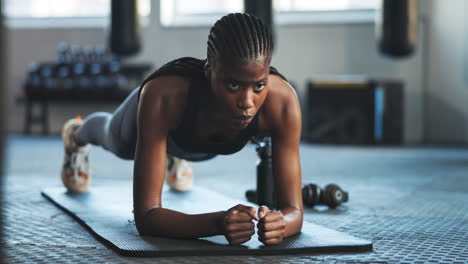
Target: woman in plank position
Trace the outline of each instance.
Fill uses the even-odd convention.
[[[236,13],[224,16],[211,28],[207,44],[207,59],[181,58],[168,63],[150,75],[139,88],[134,90],[113,114],[100,112],[91,114],[84,119],[74,118],[65,123],[62,133],[65,149],[65,159],[62,171],[63,184],[71,191],[82,192],[87,190],[90,180],[88,157],[90,144],[102,146],[122,159],[134,159],[134,213],[136,226],[140,234],[176,238],[197,238],[223,234],[230,244],[237,245],[248,241],[254,233],[254,221],[257,222],[259,240],[266,244],[278,244],[285,238],[301,231],[303,217],[299,148],[301,125],[301,114],[297,95],[282,75],[270,65],[272,54],[272,38],[268,27],[257,18],[247,14]],[[219,154],[230,154],[241,150],[253,136],[270,136],[272,140],[273,175],[275,180],[277,212],[262,205],[257,211],[252,207],[240,204],[222,211],[203,214],[191,215],[165,208],[161,201],[164,179],[172,189],[182,191],[190,189],[192,182],[191,162],[211,159]]]

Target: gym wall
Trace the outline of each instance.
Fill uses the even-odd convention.
[[[426,107],[424,123],[425,141],[433,143],[456,143],[461,142],[468,143],[468,30],[466,18],[466,10],[468,10],[468,1],[462,0],[453,0],[448,2],[432,0],[429,7],[431,16],[428,24],[429,32],[427,38],[429,42],[429,49],[427,61],[427,72]]]
[[[447,41],[441,40],[435,31],[431,36],[429,43],[424,43],[424,30],[420,30],[417,50],[411,57],[403,60],[393,60],[380,55],[376,48],[373,23],[360,24],[284,25],[277,27],[276,34],[277,39],[275,55],[272,63],[291,80],[295,82],[302,102],[305,103],[305,82],[313,76],[324,74],[366,74],[379,78],[393,78],[402,79],[405,83],[404,106],[405,110],[404,125],[404,139],[406,143],[436,142],[441,143],[468,143],[468,132],[462,131],[454,136],[452,132],[459,124],[459,118],[444,124],[447,129],[438,127],[439,120],[432,120],[432,125],[427,125],[428,113],[438,112],[437,105],[430,102],[426,105],[426,92],[436,90],[435,86],[454,86],[444,90],[439,89],[444,98],[452,98],[448,102],[450,108],[460,110],[460,116],[467,120],[468,116],[467,106],[455,98],[463,94],[455,92],[466,86],[462,81],[453,82],[447,79],[439,70],[443,67],[452,73],[451,78],[462,79],[463,73],[455,70],[451,60],[458,60],[460,56],[452,56],[437,68],[430,68],[430,74],[425,74],[423,65],[427,59],[434,65],[436,58],[426,58],[422,56],[426,47],[436,47],[439,53],[456,55],[448,43],[455,41],[466,43],[457,31],[449,31],[450,37]],[[47,29],[15,29],[9,28],[8,32],[8,111],[18,117],[12,118],[9,123],[11,132],[20,132],[23,125],[23,106],[15,103],[15,99],[21,95],[21,82],[24,77],[27,63],[34,61],[53,60],[56,55],[56,45],[61,41],[77,44],[106,43],[107,31],[101,28]],[[150,22],[142,31],[143,38],[142,51],[133,61],[147,61],[159,66],[171,59],[184,56],[204,57],[206,53],[206,43],[209,27],[181,28],[162,28],[159,21],[159,5],[154,3]],[[63,122],[68,118],[70,113],[79,113],[85,115],[96,110],[111,111],[116,107],[112,105],[83,107],[75,106],[56,105],[51,107],[51,130],[58,132]],[[431,23],[439,25],[441,32],[444,27],[449,27],[440,11],[435,11],[429,8],[432,1],[421,1],[421,14],[431,16]],[[443,8],[455,14],[462,12],[460,6],[464,0],[454,0],[457,4]],[[462,17],[455,15],[452,23],[463,23]],[[452,115],[448,112],[440,113],[441,117]],[[426,81],[423,76],[429,76]]]

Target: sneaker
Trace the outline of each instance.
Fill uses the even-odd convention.
[[[90,144],[83,146],[78,145],[73,137],[74,132],[83,122],[80,116],[67,121],[64,125],[62,131],[62,138],[64,145],[65,154],[64,161],[61,172],[61,176],[63,183],[68,190],[74,192],[86,192],[88,188],[91,178],[88,157],[90,148]]]
[[[193,184],[193,176],[192,163],[188,161],[167,154],[167,160],[166,181],[167,185],[173,190],[178,191],[187,191],[191,189]]]

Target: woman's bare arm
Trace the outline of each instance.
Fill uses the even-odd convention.
[[[301,170],[300,165],[299,150],[301,127],[301,115],[299,102],[296,94],[291,86],[286,82],[277,76],[271,76],[269,85],[275,89],[270,94],[265,106],[266,118],[266,122],[272,138],[272,150],[273,172],[275,181],[276,201],[279,212],[272,212],[266,215],[264,220],[260,221],[259,228],[263,232],[260,239],[269,244],[281,243],[282,237],[286,237],[299,233],[302,227],[303,217],[303,207],[301,185]]]
[[[156,79],[146,85],[141,93],[137,119],[138,133],[134,167],[134,213],[136,225],[140,234],[145,235],[178,238],[197,238],[223,234],[230,244],[240,244],[249,240],[254,233],[254,225],[252,220],[258,220],[254,207],[238,205],[224,211],[192,215],[164,208],[161,199],[166,169],[166,138],[170,129],[176,126],[184,111],[188,85],[187,81],[179,77],[165,77]]]
[[[180,238],[195,238],[222,234],[219,226],[220,220],[225,211],[196,215],[190,215],[164,208],[161,199],[162,191],[166,170],[166,139],[169,129],[175,125],[183,112],[188,82],[179,77],[163,77],[152,81],[145,86],[140,96],[137,122],[138,132],[134,166],[134,213],[136,225],[140,234],[147,235]]]

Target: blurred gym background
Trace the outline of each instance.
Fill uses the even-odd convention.
[[[396,144],[464,144],[468,142],[467,120],[468,110],[466,103],[467,57],[466,45],[467,35],[461,10],[466,7],[465,1],[451,1],[449,5],[438,1],[387,1],[387,12],[381,8],[385,5],[379,0],[346,0],[324,1],[287,0],[263,1],[247,1],[249,10],[273,25],[276,47],[272,64],[288,77],[300,96],[304,118],[303,139],[315,142],[347,144],[389,143]],[[98,110],[112,111],[129,91],[137,86],[141,78],[168,61],[182,56],[205,57],[207,36],[210,26],[222,15],[229,12],[240,12],[244,10],[244,1],[204,1],[196,3],[188,0],[135,1],[29,1],[5,0],[4,7],[7,40],[5,44],[6,55],[5,82],[6,110],[8,114],[7,132],[14,133],[57,135],[64,121],[74,114],[84,115]],[[111,2],[114,3],[114,21],[111,15]]]
[[[445,146],[466,149],[468,142],[468,29],[465,17],[468,2],[464,0],[344,0],[322,1],[298,0],[153,0],[66,0],[3,0],[1,47],[0,131],[6,136],[7,145],[14,146],[7,153],[21,156],[19,148],[26,154],[34,147],[54,146],[61,152],[59,134],[63,123],[71,117],[99,111],[112,111],[139,82],[153,70],[176,58],[187,56],[202,58],[206,57],[206,43],[209,30],[215,21],[226,13],[247,11],[260,17],[273,28],[276,43],[272,64],[291,81],[300,98],[303,115],[302,141],[307,144],[316,144],[376,147],[408,147]],[[2,136],[0,143],[0,166],[5,159]],[[57,173],[62,153],[57,153],[53,162]],[[10,168],[17,169],[21,167],[17,163]]]

